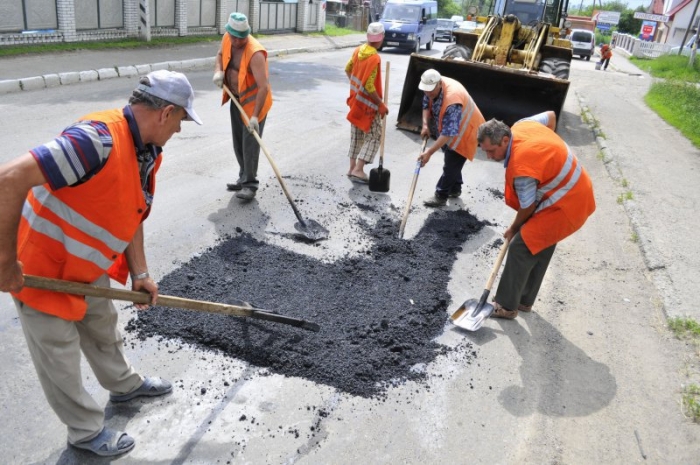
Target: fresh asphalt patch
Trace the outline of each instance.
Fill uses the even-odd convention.
[[[371,246],[363,253],[326,263],[256,239],[245,232],[225,239],[164,277],[159,284],[161,294],[186,296],[191,299],[236,304],[246,301],[258,308],[317,323],[321,329],[316,333],[277,323],[184,310],[155,307],[128,322],[126,330],[139,338],[157,337],[195,345],[203,349],[217,351],[285,376],[299,377],[336,388],[343,392],[362,397],[382,396],[389,387],[411,380],[426,380],[426,366],[442,354],[459,349],[467,359],[476,357],[469,342],[451,348],[437,343],[435,339],[443,333],[450,311],[447,287],[454,262],[464,243],[487,224],[463,210],[433,212],[412,240],[398,239],[399,222],[380,215],[375,223],[359,217],[358,225],[370,239]]]

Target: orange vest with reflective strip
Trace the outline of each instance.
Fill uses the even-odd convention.
[[[250,60],[257,51],[262,53],[267,60],[267,52],[263,46],[252,36],[248,36],[248,40],[243,52],[240,65],[239,67],[237,89],[231,88],[231,91],[238,94],[239,101],[249,119],[253,116],[258,89],[257,84],[253,75],[249,68]],[[225,72],[230,62],[232,56],[231,49],[232,44],[230,34],[224,33],[222,40],[222,65]],[[272,92],[268,83],[268,93],[264,104],[258,116],[258,120],[263,121],[272,105]],[[222,98],[222,105],[226,103],[230,98],[224,90]],[[265,69],[266,76],[269,77],[266,64]]]
[[[438,136],[441,131],[443,117],[448,106],[456,104],[462,104],[462,114],[459,131],[458,135],[450,138],[447,143],[450,149],[471,161],[474,157],[478,146],[476,135],[479,126],[485,122],[484,117],[464,87],[454,79],[442,77],[442,87],[443,99],[438,122]],[[432,107],[432,101],[429,101],[429,106],[430,112]]]
[[[514,186],[514,179],[518,177],[530,177],[537,180],[537,195],[540,199],[534,213],[520,229],[521,236],[532,254],[536,254],[562,240],[578,230],[595,210],[595,203],[592,183],[586,171],[564,141],[552,130],[535,121],[521,121],[512,126],[512,143],[510,156],[506,172],[505,196],[506,204],[517,211],[521,208]]]
[[[46,184],[32,188],[25,201],[18,231],[18,259],[23,263],[26,274],[86,283],[91,283],[105,273],[124,284],[129,273],[123,253],[148,212],[141,185],[135,148],[131,131],[121,109],[92,113],[80,119],[100,121],[107,125],[113,140],[113,145],[106,162],[99,172],[82,184],[53,190]],[[67,320],[78,321],[84,317],[87,305],[83,296],[41,290],[25,287],[18,293],[12,293],[17,299],[38,310]],[[155,189],[155,173],[161,162],[160,155],[156,160],[149,187],[151,194]]]
[[[381,75],[381,59],[379,54],[374,54],[363,60],[359,60],[359,51],[362,46],[356,48],[353,54],[353,65],[350,80],[350,95],[346,101],[350,109],[346,118],[353,124],[364,132],[369,132],[373,120],[378,110],[378,105],[374,103],[365,87],[373,71],[377,70],[374,86],[377,94],[381,98],[383,98],[382,82]]]

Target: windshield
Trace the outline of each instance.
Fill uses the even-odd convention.
[[[507,2],[504,15],[513,14],[524,24],[529,24],[534,21],[543,20],[545,4],[544,1],[538,0],[533,1],[529,0],[513,0]]]
[[[437,25],[438,27],[447,28],[453,28],[454,26],[454,21],[448,20],[440,20],[439,18]]]
[[[578,32],[578,31],[573,33],[571,40],[575,42],[584,42],[589,43],[591,42],[592,34],[590,33],[582,32]]]
[[[420,14],[421,10],[419,6],[395,5],[387,4],[383,14],[382,19],[390,21],[400,21],[409,22],[418,21],[421,19]]]

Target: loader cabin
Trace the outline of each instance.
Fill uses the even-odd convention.
[[[438,20],[438,8],[437,1],[432,0],[420,1],[413,1],[389,0],[386,4],[380,19],[385,29],[385,37],[380,50],[386,47],[394,47],[418,53],[423,44],[428,51],[436,39]]]

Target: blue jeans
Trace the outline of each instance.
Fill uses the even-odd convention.
[[[437,197],[447,198],[450,193],[454,193],[461,192],[463,181],[461,171],[467,159],[458,153],[447,148],[444,152],[444,158],[443,173],[438,182],[435,191]]]

